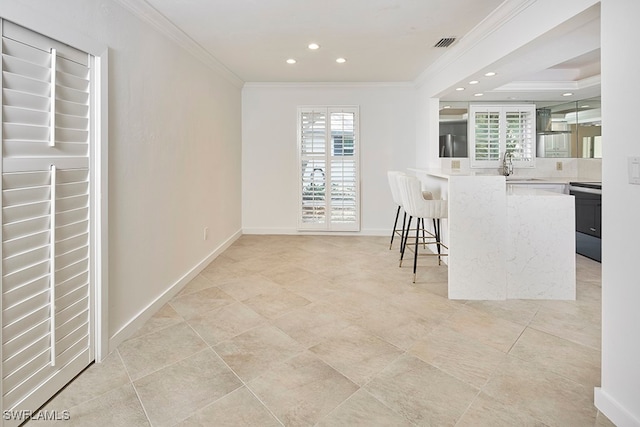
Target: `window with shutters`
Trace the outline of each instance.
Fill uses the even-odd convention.
[[[299,205],[298,228],[302,230],[358,231],[360,226],[359,215],[360,209],[359,190],[358,107],[332,107],[322,106],[320,107],[298,107],[299,196]]]
[[[535,143],[535,105],[531,104],[519,105],[494,105],[470,104],[469,111],[468,131],[471,157],[471,167],[482,168],[500,167],[506,152],[513,154],[512,160],[515,167],[534,167],[536,150]]]

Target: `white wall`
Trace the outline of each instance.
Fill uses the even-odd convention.
[[[361,188],[361,233],[378,235],[390,233],[395,212],[389,189],[386,174],[388,170],[405,170],[415,164],[415,89],[408,85],[372,85],[247,84],[242,91],[242,225],[244,233],[295,233],[297,225],[297,194],[298,188],[297,155],[297,107],[303,105],[356,105],[360,106]]]
[[[108,0],[2,0],[0,11],[12,15],[20,24],[20,16],[31,22],[40,17],[44,27],[67,28],[109,46],[109,296],[109,331],[112,347],[129,334],[184,282],[184,276],[202,267],[201,263],[240,232],[241,204],[241,125],[240,88],[216,73],[114,1]],[[203,227],[209,227],[209,240],[203,241]]]
[[[637,101],[640,97],[640,87],[637,82],[640,59],[637,55],[629,55],[628,47],[640,45],[640,28],[637,23],[640,12],[640,3],[636,0],[603,0],[601,12],[602,56],[602,108],[603,136],[609,143],[603,146],[602,172],[603,176],[603,192],[602,305],[603,316],[602,331],[602,377],[601,388],[596,390],[596,406],[618,426],[640,426],[640,286],[638,263],[638,243],[640,239],[640,185],[629,184],[627,162],[628,156],[640,156],[640,143],[637,136]]]

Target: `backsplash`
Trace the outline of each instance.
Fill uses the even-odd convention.
[[[513,175],[527,177],[559,177],[589,179],[596,181],[600,181],[602,176],[601,169],[602,163],[601,159],[553,158],[536,158],[536,166],[533,168],[516,168]],[[442,170],[448,170],[466,172],[475,172],[481,174],[501,174],[501,169],[495,168],[470,168],[469,158],[441,158],[440,162]],[[561,171],[557,166],[561,162]]]

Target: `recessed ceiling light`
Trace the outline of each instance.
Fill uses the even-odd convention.
[[[571,96],[574,94],[570,92],[566,92],[568,93],[563,93],[562,96],[568,97],[566,96]]]
[[[475,80],[471,80],[473,81],[469,81],[470,86],[471,85],[474,85],[479,83],[479,81]]]
[[[474,96],[479,97],[485,95],[482,93],[475,93]]]
[[[337,57],[336,62],[341,64],[346,62],[346,59],[344,58],[338,58]]]
[[[449,109],[452,107],[450,105],[446,105],[442,107],[445,109]]]
[[[589,105],[583,105],[579,108],[588,108],[591,106]]]
[[[289,59],[287,59],[286,62],[288,64],[295,64],[297,61],[295,59],[291,58]]]
[[[486,77],[491,77],[496,75],[496,72],[488,72],[484,74]]]
[[[458,91],[462,91],[466,89],[463,87],[458,87],[454,90]]]
[[[320,48],[319,44],[315,43],[310,43],[308,46],[308,48],[312,50],[316,50]]]

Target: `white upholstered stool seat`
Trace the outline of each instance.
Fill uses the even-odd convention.
[[[404,239],[406,220],[406,211],[405,211],[401,230],[397,230],[398,221],[400,212],[402,209],[402,201],[399,186],[397,179],[398,176],[407,176],[403,172],[397,171],[388,171],[388,179],[393,201],[397,207],[396,214],[391,237],[389,249],[392,248],[393,241],[396,234],[400,235],[401,239],[401,250],[402,248],[402,243]],[[422,191],[422,195],[425,200],[433,199],[432,193],[428,191]]]

